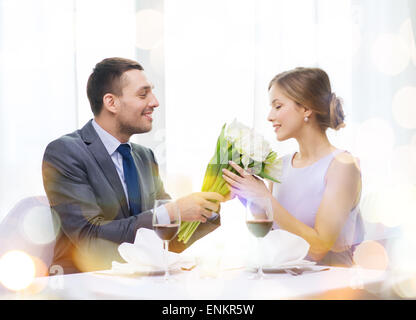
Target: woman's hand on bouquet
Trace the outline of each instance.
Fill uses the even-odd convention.
[[[262,197],[266,197],[270,196],[270,192],[264,182],[259,178],[251,174],[232,161],[228,163],[236,170],[238,174],[236,174],[226,169],[223,169],[223,177],[230,189],[231,190],[230,195],[231,199],[237,196],[241,199],[241,198],[245,199]]]

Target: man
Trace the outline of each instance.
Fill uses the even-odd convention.
[[[170,198],[165,191],[159,175],[157,162],[151,149],[129,142],[131,135],[149,132],[152,128],[152,114],[159,105],[141,65],[134,61],[121,58],[108,58],[97,64],[88,80],[87,93],[94,116],[83,128],[51,142],[46,148],[42,167],[44,187],[52,209],[60,216],[61,228],[55,247],[53,265],[60,265],[66,273],[104,269],[111,268],[111,261],[123,261],[117,250],[119,244],[125,242],[133,242],[138,228],[152,228],[152,217],[154,200]],[[219,217],[211,213],[219,211],[219,202],[224,200],[220,193],[192,193],[175,201],[181,212],[182,221],[199,221],[203,222],[186,246],[175,239],[171,241],[170,250],[180,252],[194,241],[215,229],[220,223]],[[158,214],[167,215],[169,210],[161,210]]]

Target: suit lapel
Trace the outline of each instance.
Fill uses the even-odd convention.
[[[124,216],[129,218],[130,214],[128,208],[127,200],[124,191],[123,187],[116,169],[112,160],[101,140],[98,136],[93,127],[90,120],[81,130],[81,136],[91,153],[95,158],[103,173],[109,182],[114,191],[119,202]]]

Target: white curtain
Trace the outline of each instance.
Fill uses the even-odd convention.
[[[165,64],[166,86],[166,158],[167,172],[166,179],[168,188],[174,196],[184,195],[192,191],[200,191],[207,163],[212,156],[217,138],[224,123],[232,121],[235,116],[241,121],[251,124],[253,119],[254,26],[253,13],[254,1],[202,1],[180,0],[178,1],[165,1]]]
[[[268,82],[278,73],[298,66],[321,67],[329,74],[334,92],[343,99],[347,127],[337,132],[328,130],[329,138],[336,146],[348,150],[360,159],[363,179],[362,212],[368,228],[367,239],[382,239],[395,236],[402,226],[415,226],[416,195],[416,55],[414,29],[416,13],[414,0],[383,1],[373,0],[301,0],[287,1],[279,0],[243,1],[231,0],[203,1],[179,0],[165,3],[166,39],[166,98],[167,180],[173,193],[179,195],[200,189],[206,164],[214,150],[216,140],[222,124],[236,118],[256,128],[271,142],[278,153],[283,155],[296,149],[295,141],[277,142],[266,118],[269,111],[267,92]]]
[[[387,1],[381,2],[368,0],[351,2],[355,9],[355,20],[358,26],[360,41],[357,53],[353,56],[352,83],[352,105],[353,115],[352,119],[353,129],[352,149],[361,159],[364,186],[362,204],[363,213],[367,221],[381,223],[392,230],[401,227],[406,234],[406,228],[415,223],[416,179],[416,60],[415,39],[412,28],[412,21],[415,22],[416,10],[410,10],[409,4],[414,0]]]
[[[19,201],[24,197],[44,194],[41,175],[41,161],[45,147],[52,139],[75,129],[77,125],[76,90],[74,63],[73,1],[5,1],[0,3],[0,144],[1,148],[0,167],[0,220]]]
[[[267,92],[268,83],[277,73],[299,66],[320,66],[329,73],[335,92],[344,98],[346,113],[352,116],[352,57],[357,48],[355,32],[358,28],[353,21],[353,7],[350,0],[324,1],[301,0],[289,1],[267,0],[258,1],[250,0],[202,1],[180,0],[165,3],[166,35],[165,44],[166,48],[167,150],[168,181],[178,194],[186,193],[192,189],[198,190],[201,184],[206,163],[211,155],[222,124],[237,119],[255,128],[267,138],[281,156],[295,149],[296,145],[293,140],[277,144],[270,124],[266,120],[269,110]],[[184,187],[184,177],[187,182]]]
[[[0,221],[16,203],[26,197],[44,195],[41,168],[43,153],[47,144],[62,135],[73,131],[83,126],[92,116],[86,93],[86,81],[96,63],[106,57],[119,56],[136,59],[136,4],[134,0],[115,1],[91,0],[86,1],[74,0],[0,0],[0,144],[1,148],[0,165]]]

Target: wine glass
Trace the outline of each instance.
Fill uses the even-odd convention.
[[[263,197],[265,198],[255,198],[247,199],[246,208],[246,224],[250,232],[258,239],[257,244],[258,246],[257,251],[259,256],[258,259],[258,263],[257,274],[251,279],[263,279],[265,278],[263,273],[261,259],[261,254],[262,240],[268,233],[271,229],[273,224],[273,215],[272,204],[270,198]]]
[[[170,276],[168,266],[168,253],[169,241],[173,239],[176,235],[178,233],[181,222],[180,210],[178,206],[175,201],[168,199],[161,200],[155,200],[153,213],[153,217],[152,222],[153,228],[160,239],[162,239],[164,248],[164,263],[165,269],[164,280],[166,281],[170,279]]]

